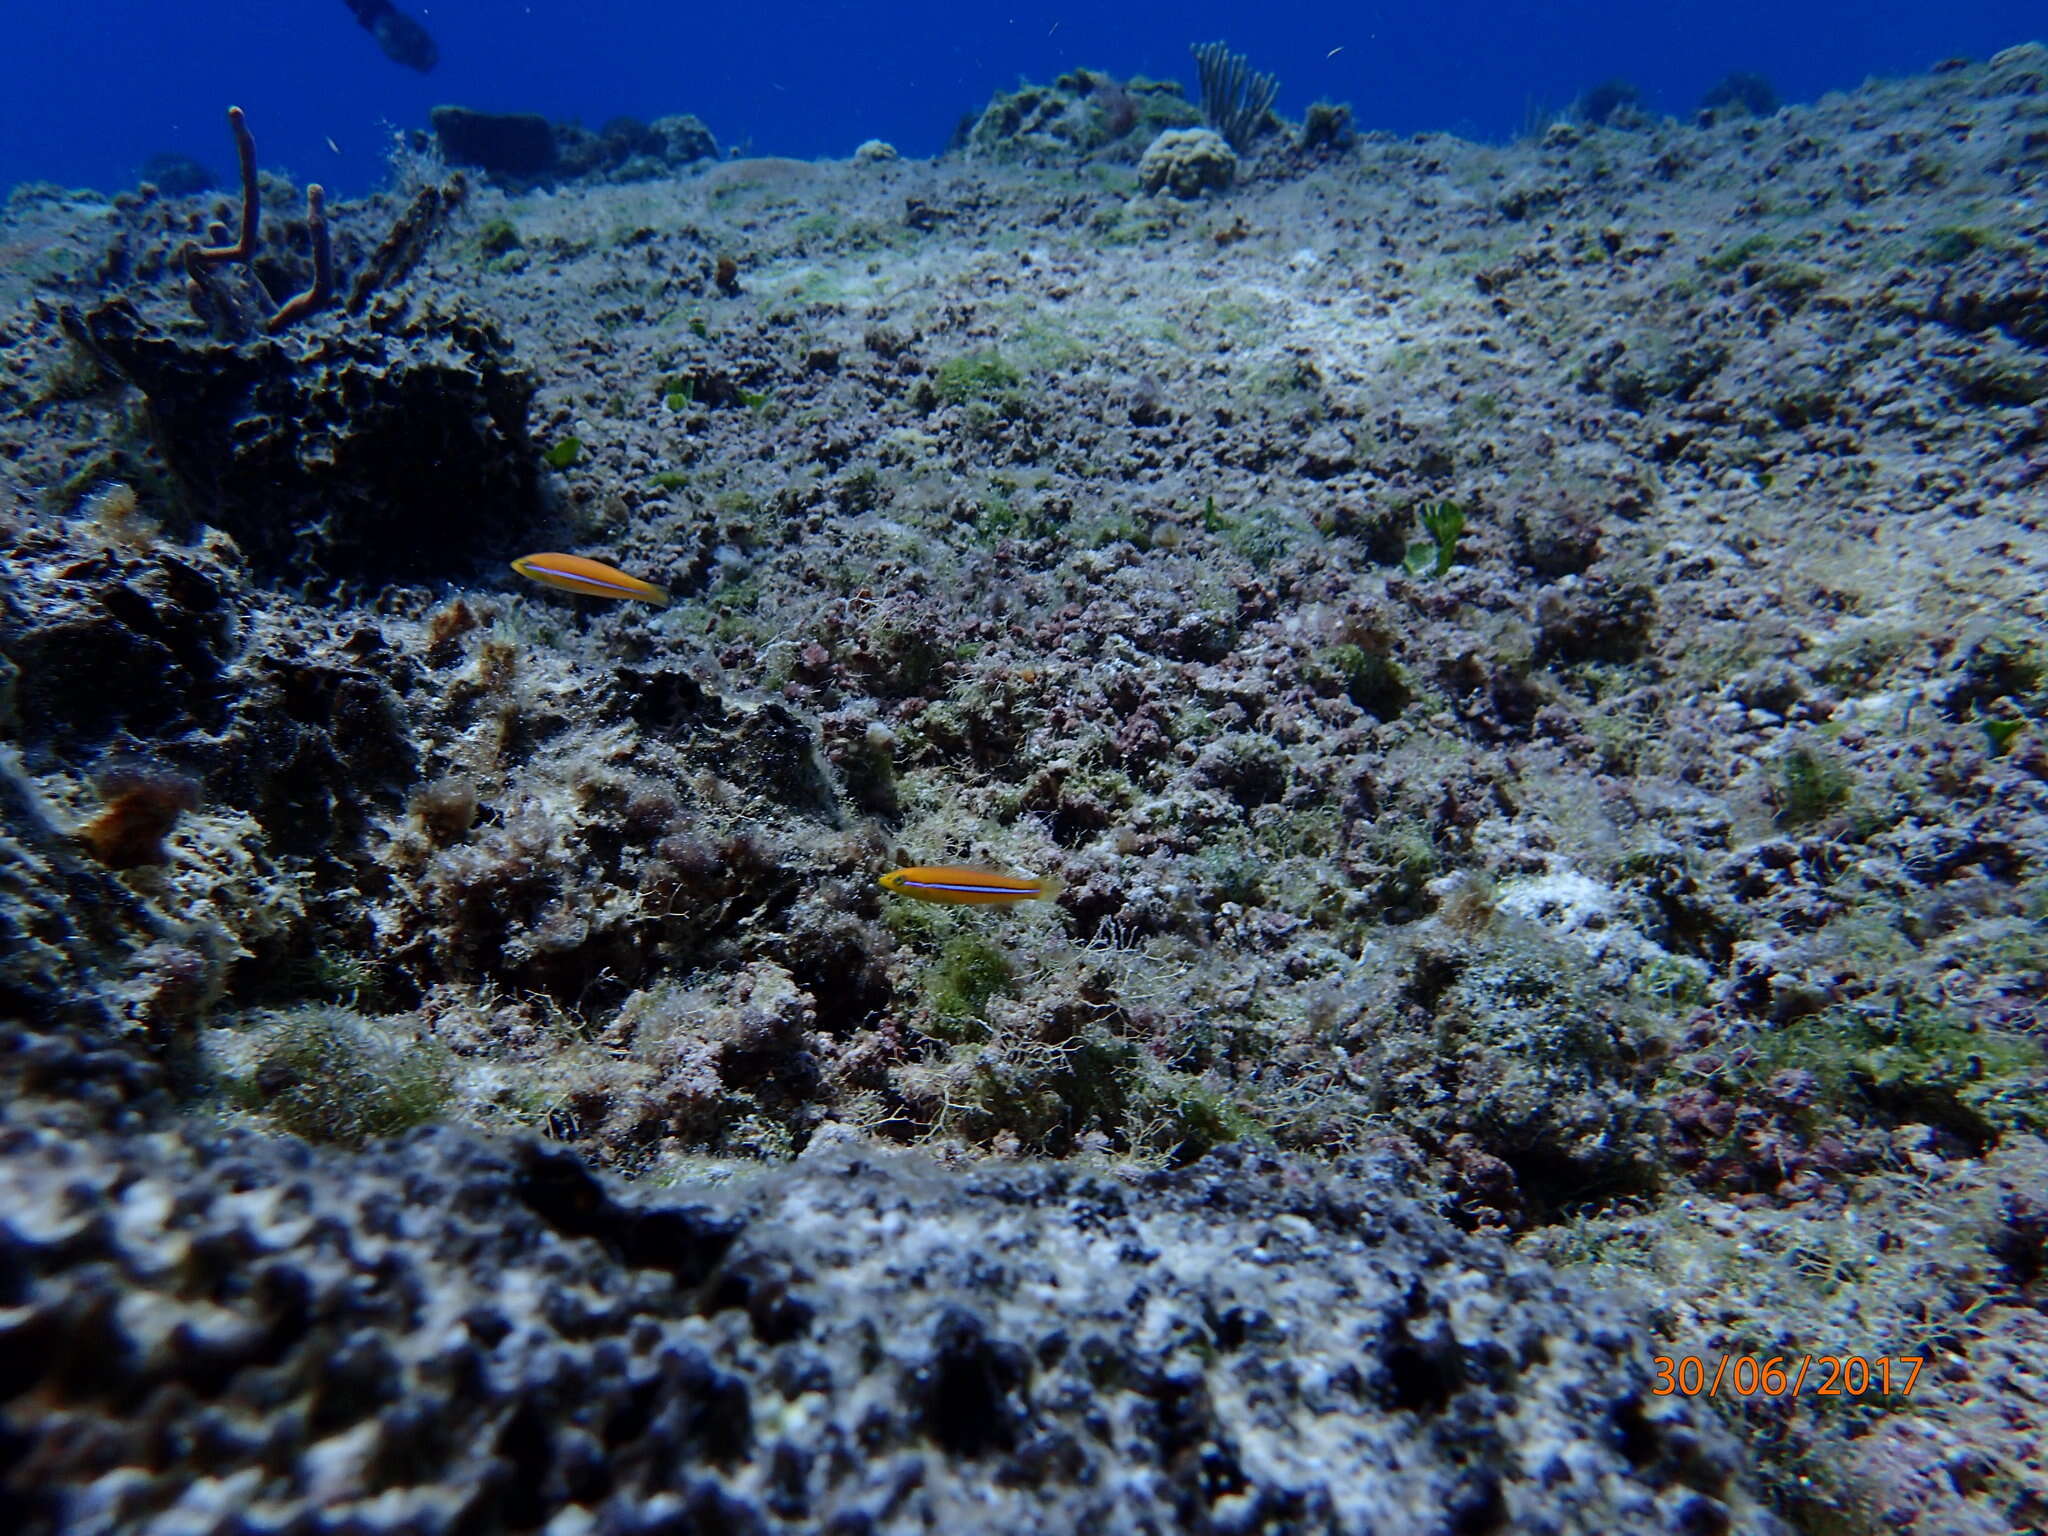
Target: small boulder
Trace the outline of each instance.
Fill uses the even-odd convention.
[[[442,155],[451,164],[476,168],[494,175],[530,180],[545,175],[555,168],[557,149],[554,127],[545,116],[529,113],[489,113],[458,106],[436,106],[429,115]]]
[[[1175,129],[1160,134],[1142,156],[1139,167],[1139,183],[1146,193],[1166,192],[1177,198],[1195,199],[1207,190],[1226,191],[1234,179],[1238,159],[1222,136],[1208,129]]]

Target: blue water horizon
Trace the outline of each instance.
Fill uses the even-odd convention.
[[[1189,44],[1220,37],[1280,80],[1279,111],[1295,118],[1315,99],[1349,102],[1361,129],[1507,140],[1535,107],[1563,108],[1582,88],[1615,76],[1635,84],[1651,112],[1686,117],[1714,82],[1737,70],[1766,76],[1784,101],[1809,100],[1872,77],[1917,73],[1950,56],[1980,57],[2046,32],[2038,6],[1995,0],[1936,6],[1913,0],[1772,5],[1756,0],[1672,4],[1650,15],[1615,0],[1462,0],[1431,7],[1251,7],[1206,1],[1111,8],[1042,4],[965,11],[929,4],[703,8],[443,0],[409,7],[436,38],[440,62],[424,75],[388,60],[341,0],[301,0],[288,6],[212,3],[144,7],[133,0],[77,0],[23,11],[10,28],[21,69],[0,102],[0,188],[30,181],[111,190],[134,185],[152,154],[185,154],[229,182],[234,156],[222,114],[233,103],[249,112],[263,164],[352,197],[381,184],[395,137],[427,126],[430,109],[442,103],[579,121],[595,129],[611,118],[695,113],[728,151],[807,158],[848,156],[864,139],[884,139],[912,157],[939,154],[959,122],[1023,79],[1047,81],[1077,66],[1179,80],[1195,94]]]

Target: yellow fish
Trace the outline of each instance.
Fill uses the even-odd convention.
[[[948,866],[919,866],[893,870],[880,876],[878,883],[891,892],[927,901],[956,904],[1004,904],[1056,897],[1064,887],[1058,879],[1022,875],[979,868]]]
[[[665,606],[670,600],[666,590],[600,562],[580,556],[558,553],[541,553],[521,557],[511,563],[515,571],[535,582],[562,590],[588,595],[621,599],[630,598]]]

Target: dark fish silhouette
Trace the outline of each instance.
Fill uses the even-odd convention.
[[[388,0],[344,0],[358,22],[372,34],[382,51],[393,61],[424,73],[432,70],[438,58],[438,47],[422,23],[400,11]]]

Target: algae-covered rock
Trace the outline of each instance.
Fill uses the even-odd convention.
[[[1208,129],[1180,129],[1161,134],[1144,153],[1138,171],[1141,188],[1150,193],[1166,192],[1181,199],[1195,199],[1206,191],[1227,191],[1236,173],[1237,157],[1222,136]]]
[[[233,343],[155,329],[127,299],[117,299],[66,319],[74,338],[148,398],[151,435],[202,519],[230,532],[254,565],[270,576],[370,584],[433,577],[490,553],[513,551],[536,512],[536,476],[525,417],[534,386],[495,323],[467,309],[404,309],[318,327],[304,335]]]
[[[709,128],[693,114],[673,114],[645,123],[626,117],[612,119],[594,133],[575,122],[554,121],[536,113],[493,113],[460,106],[434,107],[431,118],[437,146],[448,163],[475,169],[504,186],[516,188],[559,181],[594,180],[640,180],[668,174],[701,159],[717,159],[718,145]]]
[[[1017,91],[997,94],[966,134],[966,144],[977,152],[1004,157],[1024,155],[1066,159],[1103,153],[1131,159],[1141,146],[1165,129],[1200,123],[1201,112],[1185,99],[1178,84],[1134,77],[1122,82],[1100,71],[1079,69],[1060,76],[1052,85],[1021,85]]]
[[[24,1125],[0,1171],[0,1250],[19,1301],[0,1324],[12,1384],[4,1443],[37,1471],[16,1512],[28,1531],[78,1528],[119,1484],[123,1524],[166,1520],[202,1487],[227,1486],[280,1521],[319,1510],[364,1530],[535,1527],[572,1516],[631,1531],[665,1509],[726,1531],[946,1529],[971,1507],[976,1529],[1123,1532],[1167,1530],[1777,1530],[1747,1503],[1738,1447],[1703,1402],[1647,1394],[1654,1370],[1631,1318],[1494,1242],[1457,1233],[1372,1162],[1321,1172],[1293,1162],[1217,1157],[1180,1173],[1131,1178],[1043,1165],[948,1172],[921,1160],[845,1151],[689,1192],[629,1192],[546,1144],[503,1145],[444,1130],[358,1156],[191,1126],[82,1148]]]
[[[454,105],[435,107],[430,116],[440,151],[449,163],[471,167],[496,175],[526,180],[543,176],[556,167],[557,151],[554,126],[546,117],[533,113],[491,113]]]
[[[717,159],[719,155],[718,143],[710,129],[695,114],[675,114],[656,118],[647,126],[658,141],[659,158],[668,166],[676,167],[704,159]]]

